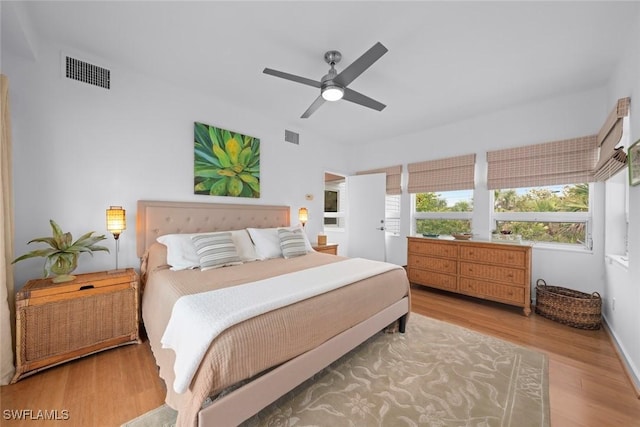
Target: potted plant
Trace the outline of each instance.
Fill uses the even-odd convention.
[[[75,276],[69,274],[77,268],[78,257],[81,253],[86,252],[93,256],[94,251],[110,251],[107,247],[95,245],[98,242],[107,238],[103,235],[93,236],[93,231],[82,235],[79,239],[74,242],[71,233],[64,233],[55,221],[50,220],[50,224],[53,232],[53,237],[47,237],[35,238],[27,243],[40,242],[48,244],[49,248],[35,250],[25,254],[15,259],[12,264],[28,258],[41,257],[45,257],[44,272],[44,277],[48,277],[52,272],[55,276],[52,282],[59,283],[74,280]]]

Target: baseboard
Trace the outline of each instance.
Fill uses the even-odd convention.
[[[619,359],[628,378],[631,384],[637,398],[640,399],[640,378],[637,377],[632,367],[629,363],[622,348],[619,344],[615,334],[610,328],[607,323],[605,318],[603,316],[603,326],[608,334],[613,344]]]

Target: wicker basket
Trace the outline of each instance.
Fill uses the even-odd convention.
[[[536,283],[536,303],[535,312],[543,316],[558,322],[577,328],[595,330],[600,328],[601,324],[601,308],[602,302],[601,297],[598,292],[589,294],[557,286],[547,286],[543,279],[538,279]]]

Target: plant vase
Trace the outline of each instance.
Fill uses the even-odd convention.
[[[69,274],[77,268],[78,258],[79,254],[75,253],[66,253],[61,255],[50,265],[50,271],[55,275],[51,282],[56,283],[61,283],[74,280],[76,276]]]

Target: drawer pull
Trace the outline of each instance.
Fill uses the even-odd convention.
[[[89,285],[85,285],[80,287],[79,290],[83,290],[94,289],[94,285],[90,284]]]

